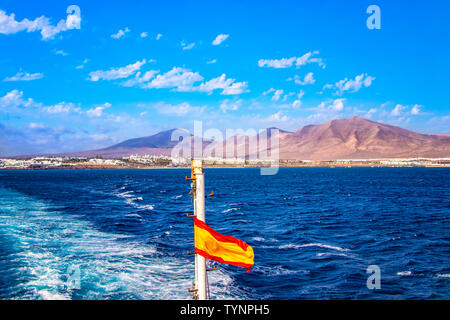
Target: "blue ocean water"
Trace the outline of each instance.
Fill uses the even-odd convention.
[[[207,223],[221,233],[243,239],[255,249],[255,264],[250,275],[242,268],[209,262],[218,268],[209,274],[211,299],[450,299],[450,170],[444,168],[282,168],[276,176],[261,176],[259,169],[206,169],[206,191],[215,190],[216,196],[207,199]],[[184,214],[192,211],[188,182],[183,178],[191,172],[182,169],[150,170],[80,170],[0,171],[0,299],[192,299],[187,290],[191,285],[194,273],[194,259],[185,252],[193,249],[193,221]],[[381,290],[369,290],[366,285],[368,265],[379,265],[381,272]],[[67,284],[73,277],[74,270],[78,270],[79,286],[75,288]]]

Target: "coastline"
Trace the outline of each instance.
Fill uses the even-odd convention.
[[[0,167],[0,171],[5,170],[29,171],[40,170],[112,170],[110,169],[119,170],[133,169],[140,170],[165,169],[191,169],[191,167],[187,165],[179,166],[100,166],[59,166],[37,167],[30,167],[26,168],[20,167]],[[335,164],[316,163],[312,164],[280,164],[278,168],[362,168],[410,168],[414,167],[419,168],[450,168],[450,165],[446,164],[424,165],[399,165],[377,164]],[[267,168],[271,166],[264,165],[235,165],[226,164],[222,165],[204,165],[204,169],[252,169]]]

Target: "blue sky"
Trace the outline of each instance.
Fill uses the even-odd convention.
[[[426,133],[450,133],[450,103],[448,97],[450,66],[449,18],[450,4],[446,1],[166,1],[43,1],[35,2],[14,0],[0,2],[0,155],[81,150],[104,147],[128,138],[150,135],[162,130],[177,127],[192,129],[193,120],[203,120],[203,129],[250,128],[258,129],[275,126],[289,130],[296,130],[307,124],[316,124],[356,115]],[[372,4],[378,5],[381,11],[381,29],[368,29],[366,8]],[[72,3],[80,7],[80,29],[67,28],[77,19],[65,11]]]

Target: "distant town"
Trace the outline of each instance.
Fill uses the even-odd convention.
[[[168,156],[143,156],[133,155],[117,159],[104,159],[100,157],[89,158],[85,157],[37,157],[26,159],[0,159],[0,169],[91,169],[109,169],[132,168],[139,169],[162,168],[190,168],[191,158],[175,158]],[[404,158],[400,159],[352,159],[332,160],[326,161],[320,160],[279,160],[277,164],[281,167],[450,167],[450,158]],[[217,168],[224,167],[262,167],[276,165],[277,161],[272,159],[219,158],[208,157],[203,159],[205,167]]]

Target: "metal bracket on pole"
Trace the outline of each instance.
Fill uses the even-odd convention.
[[[186,216],[189,217],[196,217],[196,215],[195,214],[191,215],[187,213]]]
[[[214,191],[210,191],[212,192],[204,197],[207,198],[213,196],[214,196]]]

